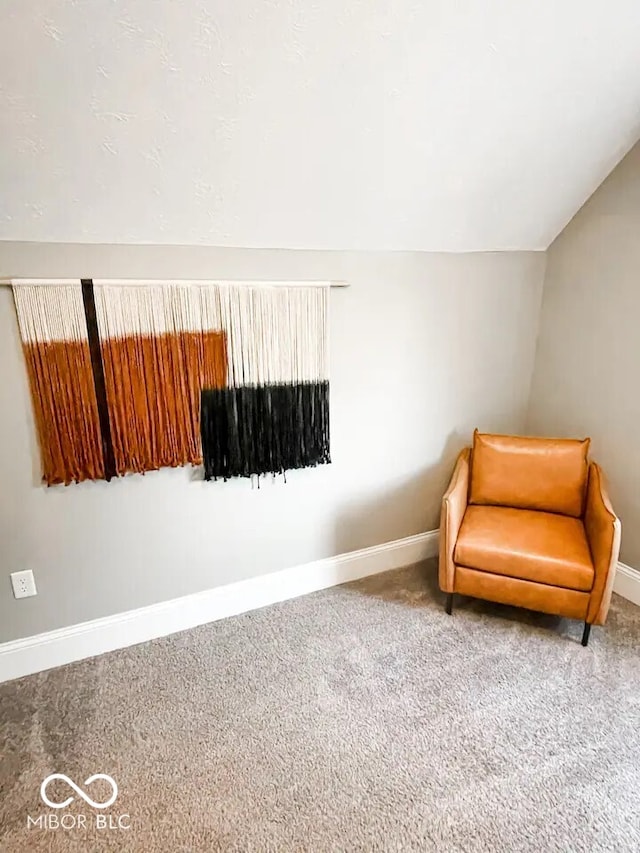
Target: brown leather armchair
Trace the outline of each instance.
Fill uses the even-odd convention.
[[[451,614],[454,592],[466,595],[585,621],[582,644],[587,646],[591,625],[605,624],[620,549],[621,525],[608,500],[599,466],[587,457],[590,440],[549,439],[480,434],[476,429],[472,448],[465,448],[458,457],[449,488],[443,497],[440,528],[439,587],[447,594],[446,611]]]

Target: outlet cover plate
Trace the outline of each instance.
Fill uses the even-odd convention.
[[[24,598],[37,595],[35,581],[32,570],[23,571],[11,573],[11,580],[14,596],[17,599]]]

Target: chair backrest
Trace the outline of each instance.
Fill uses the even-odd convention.
[[[588,452],[590,440],[532,438],[500,435],[482,434],[475,430],[473,446],[469,503],[474,504],[503,506],[552,512],[575,517],[582,516],[588,478]]]

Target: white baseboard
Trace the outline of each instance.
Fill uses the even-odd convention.
[[[6,681],[164,636],[333,586],[414,563],[438,554],[438,531],[434,530],[413,536],[245,580],[179,598],[25,638],[0,644],[0,682]],[[619,562],[613,591],[640,606],[640,572]]]
[[[435,530],[380,545],[367,548],[230,584],[179,598],[10,642],[0,644],[0,682],[9,680],[157,638],[367,576],[409,565],[438,553],[438,531]]]
[[[636,570],[625,564],[619,562],[613,589],[616,593],[629,600],[635,604],[640,606],[640,571]]]

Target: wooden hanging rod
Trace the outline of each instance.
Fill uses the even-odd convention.
[[[315,287],[329,286],[334,287],[349,287],[348,281],[286,281],[252,280],[178,279],[110,279],[94,278],[93,283],[99,285],[138,286],[179,284],[180,285],[207,285],[211,284],[226,285],[267,286],[293,286],[298,287],[302,286]],[[47,279],[10,278],[12,279],[0,279],[0,285],[4,286],[19,285],[61,285],[80,284],[82,278]]]

